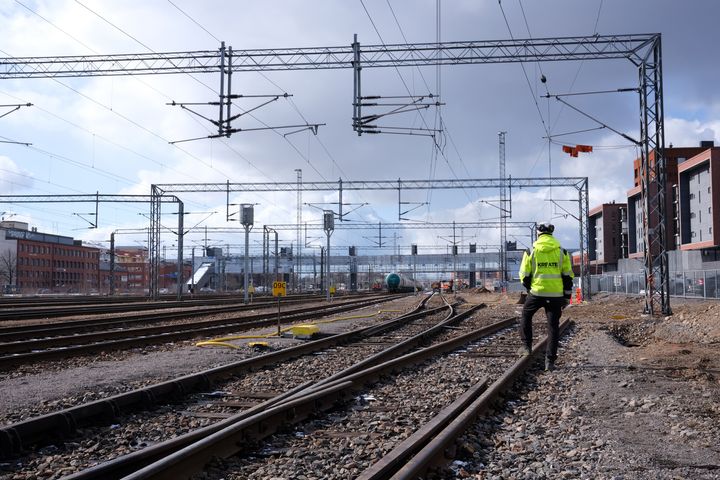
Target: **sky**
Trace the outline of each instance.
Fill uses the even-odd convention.
[[[439,95],[441,106],[384,118],[381,125],[411,128],[443,126],[435,136],[382,134],[358,136],[351,126],[353,90],[352,69],[234,73],[233,93],[247,96],[234,101],[233,114],[245,113],[232,122],[240,131],[227,138],[205,139],[216,131],[211,122],[169,102],[194,102],[194,111],[214,120],[217,108],[203,104],[217,100],[220,79],[217,73],[41,79],[0,79],[0,105],[33,104],[22,108],[0,107],[0,157],[0,186],[4,195],[149,194],[152,184],[294,182],[299,168],[305,181],[498,178],[499,174],[498,132],[506,131],[506,172],[513,177],[589,177],[590,207],[606,202],[623,202],[632,185],[632,161],[639,153],[626,139],[543,94],[582,93],[637,87],[637,70],[628,60],[599,61],[364,69],[362,94],[388,96]],[[356,33],[361,45],[493,40],[591,35],[662,33],[666,145],[697,146],[702,139],[720,142],[720,94],[713,80],[720,77],[714,36],[720,5],[716,0],[671,1],[667,0],[456,0],[258,1],[122,0],[0,0],[3,34],[0,40],[0,58],[219,50],[221,41],[236,50],[350,45]],[[102,203],[96,218],[93,204],[2,204],[3,219],[26,222],[44,232],[70,236],[105,247],[112,231],[119,235],[118,244],[146,245],[147,236],[132,230],[148,228],[148,205]],[[405,219],[422,222],[474,222],[498,219],[497,191],[487,190],[403,192]],[[562,245],[578,247],[577,193],[569,188],[513,190],[511,221],[552,221]],[[239,233],[222,233],[212,228],[238,228],[238,222],[227,222],[225,193],[177,194],[185,204],[186,252],[195,245],[223,246],[238,254],[244,239]],[[376,231],[343,231],[339,225],[332,237],[333,246],[358,245],[360,254],[373,252],[377,242],[406,254],[414,242],[423,251],[446,249],[453,232],[407,229],[378,236]],[[629,137],[639,138],[639,102],[636,93],[612,93],[564,97],[579,109]],[[255,225],[251,236],[253,249],[260,244],[262,227],[297,222],[296,192],[264,194],[237,192],[230,196],[231,209],[242,203],[255,203]],[[348,222],[398,223],[397,192],[344,192]],[[337,209],[337,194],[303,193],[302,222],[318,222],[324,209]],[[455,242],[499,245],[499,231],[491,229],[467,229],[456,233]],[[176,246],[174,206],[163,208],[163,250],[172,251]],[[562,143],[593,145],[593,152],[572,158],[562,152]],[[324,241],[318,231],[301,240],[306,248],[315,249]],[[527,230],[509,230],[509,239],[528,246]],[[251,129],[321,123],[315,135],[310,129]],[[295,232],[281,231],[283,245],[296,242]],[[259,108],[268,98],[252,95],[282,95],[279,99]]]

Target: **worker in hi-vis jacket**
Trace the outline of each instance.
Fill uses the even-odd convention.
[[[548,327],[548,344],[546,348],[545,370],[550,371],[554,369],[559,339],[559,320],[562,313],[562,309],[566,306],[571,295],[574,277],[571,266],[570,255],[552,235],[555,226],[548,222],[537,223],[538,239],[534,242],[532,250],[526,250],[523,256],[519,272],[519,276],[528,293],[523,309],[520,330],[520,336],[523,343],[521,355],[529,355],[532,348],[532,317],[541,308],[545,309]]]

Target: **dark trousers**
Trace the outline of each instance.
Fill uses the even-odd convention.
[[[559,320],[562,313],[562,308],[566,305],[566,301],[563,297],[558,298],[554,297],[539,297],[528,293],[523,309],[520,330],[520,336],[525,345],[532,347],[532,320],[533,316],[540,308],[544,308],[546,313],[548,328],[548,344],[546,350],[546,357],[554,362],[557,357],[557,353],[559,337]]]

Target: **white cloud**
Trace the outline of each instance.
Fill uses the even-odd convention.
[[[312,122],[324,123],[317,137],[305,132],[283,138],[284,131],[241,131],[228,138],[168,145],[168,141],[204,136],[216,131],[212,123],[165,103],[217,101],[218,74],[196,75],[203,85],[187,75],[58,79],[76,92],[52,80],[4,80],[0,90],[4,103],[29,102],[36,104],[1,119],[4,137],[32,142],[34,149],[5,146],[0,154],[13,161],[0,167],[15,173],[1,176],[5,187],[25,193],[148,193],[152,183],[295,181],[295,168],[302,168],[304,180],[434,179],[460,177],[493,178],[498,175],[497,131],[507,130],[507,171],[515,177],[544,177],[549,171],[546,136],[598,126],[593,121],[542,97],[546,86],[551,94],[631,87],[638,81],[635,67],[627,61],[605,62],[526,64],[527,81],[520,64],[444,66],[441,70],[442,113],[448,129],[442,140],[445,155],[432,164],[432,141],[424,137],[356,135],[351,129],[352,70],[265,73],[278,87],[259,74],[234,73],[233,93],[248,95],[290,92],[292,99],[282,99],[234,121],[232,127],[244,129]],[[360,2],[243,2],[242,7],[215,0],[204,2],[174,1],[211,35],[167,2],[87,0],[42,0],[25,3],[53,25],[12,1],[0,1],[4,29],[0,48],[6,55],[27,56],[127,53],[218,49],[218,38],[236,49],[349,45],[355,32],[362,46],[381,42]],[[673,2],[558,2],[524,3],[527,27],[516,2],[503,4],[514,37],[592,34],[600,3],[599,33],[663,32],[666,143],[682,146],[719,138],[718,100],[714,82],[719,69],[697,45],[712,44],[717,3],[705,0],[686,5]],[[550,150],[553,176],[589,177],[590,205],[623,200],[632,183],[633,148],[612,148],[627,142],[607,129],[558,139],[595,145],[595,152],[570,159],[553,143]],[[402,35],[385,0],[364,2],[385,42],[435,42],[435,1],[390,2],[403,30]],[[509,38],[509,33],[497,2],[443,2],[441,39],[445,41]],[[497,212],[476,200],[496,198],[496,191],[459,192],[403,192],[403,201],[422,202],[432,197],[432,204],[411,213],[408,217],[449,221],[474,221],[497,217]],[[616,129],[638,137],[638,102],[634,93],[569,97],[574,105]],[[557,215],[558,231],[569,243],[577,242],[577,229],[548,199],[566,200],[576,192],[542,189],[513,191],[513,220],[537,220]],[[295,222],[295,192],[233,195],[232,202],[257,202],[257,224]],[[345,192],[344,202],[371,203],[352,215],[356,220],[397,222],[397,192]],[[57,205],[51,211],[27,211],[34,221],[65,233],[107,236],[107,232],[85,232],[72,207]],[[408,95],[395,69],[363,69],[364,94]],[[225,197],[221,194],[182,194],[187,210],[220,211],[205,222],[215,227],[224,224]],[[117,228],[143,224],[142,206],[104,205],[101,220]],[[417,94],[437,91],[435,67],[400,69],[408,91]],[[436,232],[403,233],[402,242],[438,242]],[[306,194],[302,200],[311,203],[337,202],[337,194]],[[422,125],[416,114],[384,120],[385,124]],[[478,233],[479,242],[497,243],[497,231]],[[253,100],[237,100],[233,112],[253,107]],[[305,207],[304,219],[319,219],[317,210]],[[217,107],[196,106],[214,120]],[[549,79],[546,85],[539,82],[540,71]],[[424,118],[432,125],[435,117],[429,111]]]

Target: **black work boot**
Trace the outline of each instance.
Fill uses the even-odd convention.
[[[548,372],[555,370],[555,364],[554,360],[551,359],[546,357],[545,360],[545,371],[549,371]]]

